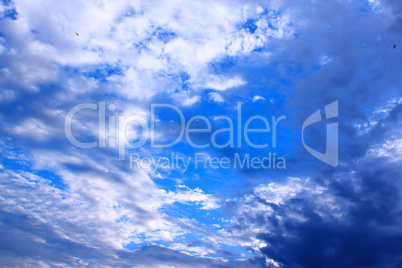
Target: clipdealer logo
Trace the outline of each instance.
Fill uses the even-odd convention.
[[[305,128],[309,126],[322,120],[321,115],[321,111],[317,109],[317,111],[310,115],[304,122],[302,128],[302,141],[303,145],[308,152],[321,161],[331,166],[336,167],[338,164],[339,139],[338,134],[338,123],[331,123],[327,124],[326,131],[327,134],[326,139],[326,149],[325,153],[318,152],[305,144],[304,139],[304,132]],[[332,103],[325,106],[325,117],[327,120],[333,118],[338,118],[338,100]]]
[[[223,115],[214,117],[210,119],[201,115],[192,116],[186,123],[184,113],[176,106],[169,104],[151,104],[150,121],[144,116],[136,115],[112,115],[106,116],[107,112],[114,112],[117,107],[113,104],[109,104],[106,109],[106,102],[84,103],[76,105],[67,113],[64,126],[67,139],[74,145],[80,148],[117,148],[119,160],[126,160],[126,149],[140,148],[150,140],[149,144],[151,148],[161,149],[173,147],[184,139],[192,148],[201,149],[210,147],[221,148],[241,148],[245,142],[249,147],[258,149],[271,147],[277,148],[277,131],[281,121],[286,120],[286,116],[266,118],[260,115],[253,116],[243,122],[242,115],[242,102],[237,102],[237,116],[235,120]],[[308,117],[302,125],[302,144],[308,152],[321,161],[334,167],[338,166],[338,123],[327,124],[326,153],[321,153],[306,145],[304,138],[304,132],[305,128],[322,120],[320,109]],[[98,140],[88,142],[80,141],[73,133],[73,119],[78,113],[88,109],[98,111]],[[157,109],[169,109],[180,117],[180,132],[176,139],[168,143],[158,143],[156,138],[158,130],[156,126],[158,117],[156,113]],[[250,158],[247,153],[241,161],[238,155],[234,155],[241,167],[250,168],[250,160],[252,168],[272,168],[271,162],[275,162],[276,153],[269,152],[269,158]],[[325,107],[325,119],[338,117],[338,100]],[[201,157],[198,153],[193,160],[196,165],[200,159],[212,159],[210,167],[219,163],[218,168],[225,168],[228,160],[224,159],[217,160],[213,157]],[[209,143],[199,144],[193,141],[191,135],[196,133],[211,134]],[[265,139],[263,144],[255,144],[250,137],[250,133],[268,133],[270,139]],[[228,124],[228,128],[223,128],[212,131],[212,123],[218,121],[224,121]],[[127,136],[127,129],[129,125],[136,125],[139,135]],[[173,158],[168,163],[164,157],[163,161],[151,159],[146,163],[162,163],[166,166],[172,166]],[[226,133],[228,137],[226,143],[218,143],[217,134]],[[254,121],[259,121],[263,127],[251,129],[250,124]],[[204,122],[205,128],[194,128],[194,122]],[[282,168],[286,166],[284,158],[279,157],[277,163],[281,163]],[[136,164],[143,159],[136,153]],[[180,161],[187,164],[191,161],[191,157]],[[132,164],[133,155],[130,155],[130,167]],[[176,155],[175,162],[179,162]]]

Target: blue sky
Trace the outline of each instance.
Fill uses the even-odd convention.
[[[402,5],[396,1],[179,1],[103,1],[1,0],[0,6],[0,260],[6,267],[402,267],[401,138],[402,95],[401,60]],[[191,129],[211,129],[189,134],[166,148],[154,148],[149,137],[154,136],[155,144],[167,144],[175,140],[183,129],[182,124]],[[260,118],[250,122],[249,129],[266,129],[265,118],[270,131],[248,134],[252,143],[268,146],[254,149],[244,134],[247,121],[256,116]],[[271,167],[234,165],[239,159],[264,159],[271,162]],[[328,164],[311,154],[302,142],[311,148],[336,160],[336,164]],[[85,149],[73,143],[65,127],[70,118],[72,138],[88,144],[96,141],[97,145]],[[303,124],[317,110],[322,120],[303,129]],[[210,163],[211,159],[230,163],[216,168]],[[130,116],[134,116],[123,131],[119,124]],[[331,103],[336,104],[336,116],[327,109]],[[83,104],[88,105],[71,116],[71,111]],[[100,128],[103,114],[105,121],[105,132]],[[169,105],[152,111],[152,105]],[[146,141],[140,146],[134,147],[144,136]],[[337,125],[337,136],[329,124]],[[198,149],[194,144],[207,146]]]

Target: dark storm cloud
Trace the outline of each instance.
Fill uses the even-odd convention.
[[[402,110],[400,102],[402,79],[399,73],[402,53],[391,48],[400,37],[396,34],[401,25],[401,4],[392,0],[380,5],[382,12],[371,12],[367,3],[331,1],[314,3],[311,8],[295,16],[295,20],[309,24],[306,28],[301,27],[297,39],[278,43],[284,50],[273,63],[277,68],[282,68],[287,76],[293,76],[295,66],[303,66],[302,70],[315,70],[302,79],[296,76],[294,90],[289,87],[287,109],[291,111],[293,128],[299,127],[310,114],[335,100],[339,100],[340,164],[336,169],[321,165],[305,151],[300,142],[294,144],[298,147],[294,156],[300,168],[293,175],[310,179],[293,184],[289,180],[282,183],[287,185],[282,202],[273,202],[271,197],[283,192],[268,188],[259,193],[251,194],[244,201],[244,207],[232,201],[227,203],[228,210],[235,214],[234,207],[238,208],[237,220],[229,229],[230,233],[250,236],[249,227],[253,226],[266,230],[255,235],[266,242],[267,246],[260,248],[262,254],[287,267],[400,267],[402,263],[401,249],[402,245],[402,188],[400,144],[402,124]],[[316,64],[321,55],[327,55],[331,60],[322,66]],[[314,130],[313,136],[317,141],[323,133]],[[362,132],[356,124],[366,124]],[[390,102],[395,103],[387,108]]]
[[[290,199],[289,201],[276,207],[271,205],[274,211],[266,220],[269,232],[260,234],[257,236],[267,242],[268,246],[261,249],[262,253],[287,267],[399,267],[402,263],[402,258],[399,250],[402,243],[402,232],[400,228],[402,221],[400,188],[401,180],[399,176],[400,164],[389,164],[384,160],[364,161],[356,173],[353,184],[350,178],[344,177],[338,178],[332,177],[324,182],[329,183],[328,190],[331,196],[341,208],[341,214],[340,219],[331,213],[331,206],[324,214],[316,209],[318,201],[308,197]],[[291,217],[293,210],[297,210],[298,214],[303,217],[305,221],[298,221]],[[278,217],[282,219],[278,224]]]

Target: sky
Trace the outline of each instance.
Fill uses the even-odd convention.
[[[400,72],[402,59],[402,3],[391,0],[345,1],[240,0],[204,1],[69,0],[0,0],[0,267],[356,267],[402,267],[402,97]]]

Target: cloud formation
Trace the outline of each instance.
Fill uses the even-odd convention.
[[[399,267],[402,263],[398,249],[402,246],[401,219],[401,130],[400,61],[400,38],[402,5],[395,1],[330,1],[168,1],[19,1],[0,1],[0,149],[1,153],[0,186],[0,255],[3,265],[14,267],[84,266],[95,267],[297,267]],[[164,169],[130,168],[129,161],[118,161],[118,148],[77,148],[67,140],[64,127],[66,115],[71,108],[81,103],[106,104],[106,116],[140,115],[147,123],[155,119],[161,127],[155,135],[160,142],[174,139],[180,126],[179,121],[163,111],[152,119],[149,107],[154,103],[170,103],[182,109],[186,116],[202,115],[209,119],[219,114],[237,120],[237,101],[244,102],[242,113],[245,119],[260,113],[269,116],[286,115],[273,152],[286,154],[288,168],[282,172],[262,170],[191,169],[186,173],[170,167]],[[310,114],[335,100],[339,100],[340,166],[333,170],[308,154],[301,145],[300,126]],[[74,135],[81,142],[99,141],[99,111],[87,109],[75,115],[72,124]],[[177,151],[180,158],[200,151],[207,157],[229,156],[239,152],[256,156],[265,155],[271,151],[246,148],[208,148],[198,151],[181,141],[172,151]],[[308,130],[309,144],[322,149],[325,126],[323,122]],[[140,148],[126,150],[147,157],[167,156],[171,150],[152,149],[148,144]],[[140,128],[133,123],[124,132],[132,141],[140,137]],[[109,132],[106,140],[117,142],[122,136],[111,137]],[[194,140],[203,141],[207,135],[198,135]]]

